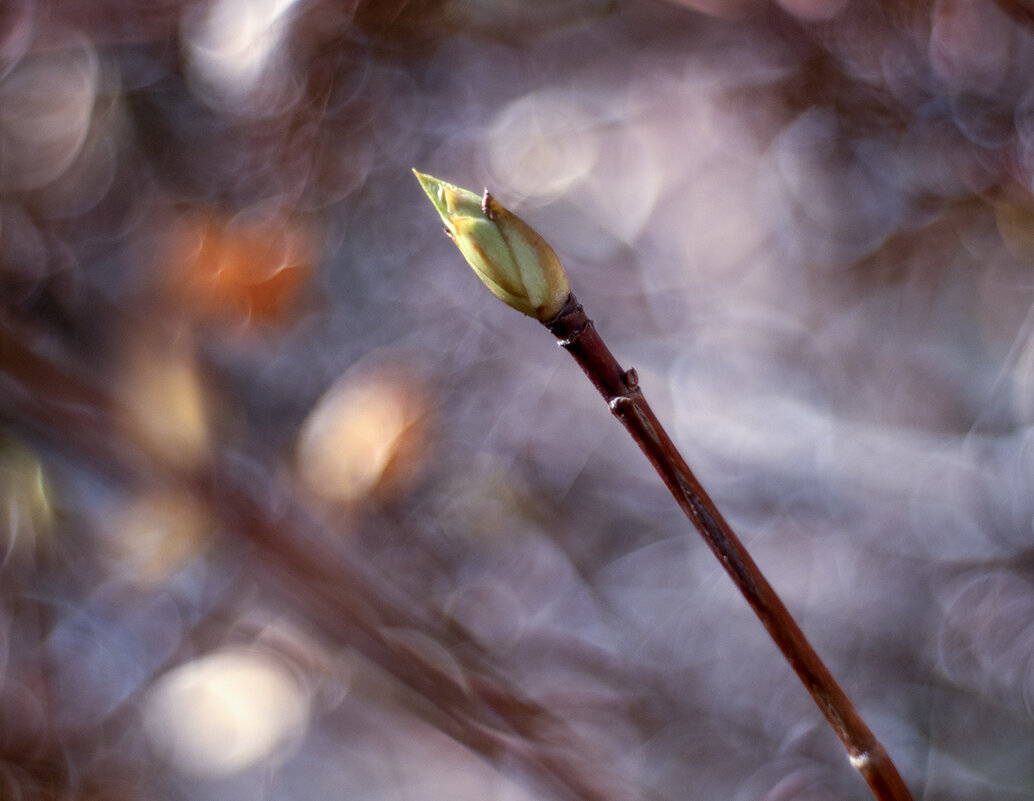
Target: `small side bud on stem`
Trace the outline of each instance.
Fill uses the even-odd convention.
[[[513,308],[542,322],[557,315],[570,292],[567,277],[553,249],[526,223],[501,205],[486,190],[483,196],[413,170],[415,175],[442,218],[448,235],[483,282],[498,298]]]

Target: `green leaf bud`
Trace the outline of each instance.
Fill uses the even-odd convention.
[[[416,176],[442,218],[447,233],[485,285],[502,301],[521,312],[544,322],[556,317],[570,293],[567,277],[553,249],[525,222],[498,203],[486,190],[483,196],[413,170]]]

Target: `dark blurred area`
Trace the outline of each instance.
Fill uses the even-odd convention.
[[[197,0],[6,0],[0,7],[0,800],[183,801],[382,799],[702,799],[812,801],[871,797],[821,715],[643,459],[548,332],[495,301],[448,242],[409,168],[492,193],[534,225],[560,253],[579,298],[671,430],[705,484],[892,756],[918,800],[1034,799],[1034,7],[1025,1],[577,0]]]

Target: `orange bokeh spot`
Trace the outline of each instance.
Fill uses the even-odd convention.
[[[188,220],[174,240],[171,254],[174,291],[188,313],[211,317],[226,322],[245,322],[266,323],[275,321],[284,315],[310,271],[313,258],[312,236],[303,227],[283,218],[253,221],[236,218],[224,221],[214,215],[201,215]]]

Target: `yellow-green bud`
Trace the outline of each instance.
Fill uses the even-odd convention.
[[[567,277],[553,249],[525,222],[499,204],[486,190],[483,196],[413,170],[444,222],[447,233],[485,285],[500,299],[520,312],[544,322],[556,316],[570,293]]]

